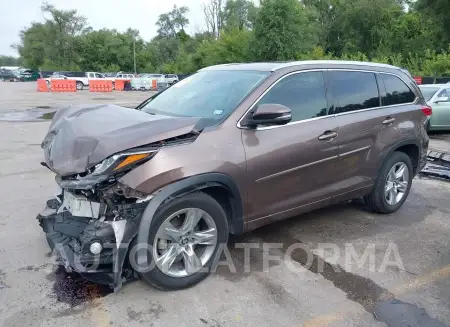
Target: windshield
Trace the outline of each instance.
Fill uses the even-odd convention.
[[[422,93],[426,101],[429,101],[434,95],[439,89],[440,91],[440,87],[420,87]]]
[[[157,95],[141,109],[145,112],[173,116],[179,116],[198,117],[216,121],[221,121],[227,117],[236,107],[245,96],[270,74],[269,72],[251,71],[203,71],[190,76],[179,82],[163,92]]]

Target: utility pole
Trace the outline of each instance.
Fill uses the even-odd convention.
[[[135,41],[135,36],[133,36],[133,49],[134,65],[134,74],[138,73],[136,71],[136,54],[135,43],[136,39]]]

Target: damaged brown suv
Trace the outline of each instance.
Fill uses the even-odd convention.
[[[45,156],[43,164],[56,173],[56,181],[60,188],[57,197],[47,202],[47,207],[38,217],[50,245],[66,268],[80,273],[87,278],[119,289],[124,281],[138,277],[161,289],[178,289],[190,286],[205,278],[217,262],[230,234],[240,234],[267,224],[345,200],[363,197],[368,206],[378,213],[392,213],[401,207],[409,193],[413,177],[424,166],[428,144],[426,121],[431,113],[414,81],[406,71],[393,66],[369,63],[338,61],[305,61],[284,63],[227,64],[206,68],[153,96],[133,110],[112,105],[72,106],[58,110],[42,144]]]

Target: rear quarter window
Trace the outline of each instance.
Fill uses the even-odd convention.
[[[394,75],[386,74],[380,74],[386,90],[386,94],[382,98],[382,105],[397,105],[410,103],[414,102],[416,96],[412,90],[398,77]]]

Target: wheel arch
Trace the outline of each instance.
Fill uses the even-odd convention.
[[[146,208],[142,216],[137,236],[137,244],[147,244],[153,217],[160,206],[168,203],[174,199],[193,192],[200,191],[204,192],[216,199],[224,209],[227,214],[229,227],[232,234],[242,234],[244,229],[243,214],[243,204],[240,192],[237,186],[231,177],[225,174],[219,173],[206,173],[185,178],[168,185],[159,190],[149,203]],[[146,251],[137,251],[137,264],[148,265],[148,259]]]
[[[390,148],[385,154],[378,171],[380,171],[383,165],[394,152],[402,152],[408,155],[410,158],[413,166],[414,174],[415,176],[418,172],[418,169],[421,156],[421,147],[420,142],[416,139],[409,139],[397,143],[390,147]]]

